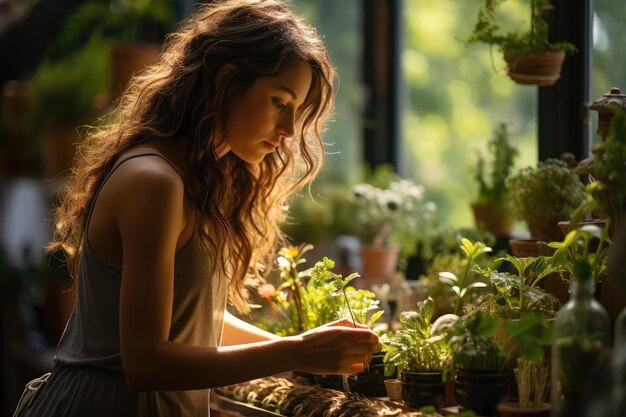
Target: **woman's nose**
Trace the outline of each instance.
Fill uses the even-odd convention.
[[[287,112],[281,119],[278,126],[278,131],[280,135],[286,138],[292,138],[295,133],[295,115],[291,112]]]

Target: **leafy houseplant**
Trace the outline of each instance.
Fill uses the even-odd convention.
[[[502,122],[494,131],[492,137],[487,145],[487,150],[491,154],[490,169],[489,175],[486,171],[486,161],[483,155],[479,155],[475,174],[475,178],[479,186],[478,198],[472,206],[477,227],[486,229],[496,236],[507,236],[511,234],[514,220],[507,197],[506,180],[510,175],[514,160],[518,153],[516,149],[510,142],[506,124]]]
[[[585,200],[585,189],[575,172],[562,161],[554,158],[538,162],[537,167],[525,167],[506,181],[507,188],[510,194],[514,209],[518,216],[524,219],[530,230],[531,239],[535,240],[552,241],[560,240],[562,233],[558,226],[558,221],[570,218],[575,209]]]
[[[559,301],[553,296],[543,291],[538,285],[547,275],[557,271],[557,267],[552,264],[551,258],[546,256],[536,257],[516,257],[507,255],[499,260],[510,262],[517,271],[516,276],[507,272],[502,272],[476,267],[475,271],[487,278],[496,291],[485,296],[480,304],[470,309],[472,311],[481,311],[489,315],[506,319],[518,319],[528,312],[534,312],[550,318],[555,315],[559,307]]]
[[[154,63],[161,51],[160,43],[138,41],[141,30],[147,26],[152,25],[167,33],[173,26],[176,20],[174,11],[176,6],[176,0],[145,0],[141,1],[127,0],[89,0],[79,5],[66,19],[59,34],[53,42],[48,54],[55,59],[63,55],[65,51],[81,46],[84,42],[95,38],[104,40],[111,44],[110,52],[111,60],[111,74],[114,97],[119,94],[119,89],[123,90],[134,72],[140,71],[147,65]]]
[[[471,278],[472,270],[477,258],[484,254],[492,251],[492,249],[481,242],[477,242],[473,243],[466,238],[462,238],[460,248],[465,258],[465,263],[463,273],[459,276],[449,271],[439,273],[439,277],[440,281],[446,284],[453,291],[455,300],[454,314],[458,314],[461,310],[463,300],[470,290],[477,288],[483,288],[487,286],[484,282]]]
[[[590,269],[590,275],[594,282],[598,282],[602,280],[607,271],[607,264],[609,248],[609,240],[607,230],[594,225],[584,225],[568,233],[565,237],[562,242],[550,242],[547,246],[557,249],[553,256],[553,262],[571,277],[575,275],[575,270],[577,262],[583,261],[587,263]],[[597,239],[597,246],[592,245],[594,239]]]
[[[383,360],[386,364],[385,374],[390,377],[396,369],[400,376],[402,383],[402,398],[409,406],[420,407],[428,405],[439,407],[443,404],[444,390],[442,375],[444,364],[449,360],[450,352],[443,335],[433,335],[431,321],[434,311],[434,303],[431,297],[418,303],[415,311],[405,311],[400,314],[400,320],[401,328],[392,335],[381,340],[386,353]]]
[[[417,253],[419,243],[428,237],[430,225],[435,213],[436,207],[432,202],[424,201],[424,188],[407,179],[394,179],[388,188],[383,189],[368,183],[356,184],[353,188],[353,192],[356,215],[356,220],[360,226],[357,236],[367,245],[378,248],[396,245],[400,248],[400,257],[401,267],[405,264],[406,260]]]
[[[530,19],[528,31],[514,31],[503,34],[497,15],[498,7],[506,0],[485,0],[479,10],[476,23],[472,33],[466,43],[469,44],[479,42],[498,47],[508,65],[508,76],[518,83],[545,86],[554,85],[560,77],[560,71],[566,52],[571,53],[576,51],[576,47],[568,42],[561,42],[553,43],[549,41],[549,26],[545,14],[553,8],[549,0],[530,0]]]
[[[28,105],[25,120],[32,134],[41,144],[41,148],[44,176],[53,177],[68,166],[74,155],[74,143],[79,140],[76,129],[79,125],[89,123],[95,116],[96,110],[94,105],[98,94],[105,92],[109,88],[108,57],[100,42],[92,41],[72,55],[57,61],[45,61],[40,64],[34,73],[26,82],[28,89]]]

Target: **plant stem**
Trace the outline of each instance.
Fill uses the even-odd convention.
[[[342,292],[344,296],[346,303],[347,306],[350,313],[351,318],[353,323],[353,325],[356,329],[356,323],[354,315],[348,300],[347,295],[344,288],[342,288]]]

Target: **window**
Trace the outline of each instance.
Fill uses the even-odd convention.
[[[329,144],[326,149],[329,154],[326,166],[320,178],[321,182],[337,182],[344,183],[354,181],[362,162],[362,147],[361,143],[362,131],[361,58],[363,46],[361,24],[361,0],[315,0],[294,0],[292,3],[299,15],[304,16],[306,20],[317,28],[318,32],[322,35],[340,79],[336,83],[339,87],[336,95],[335,118],[324,138],[325,142]]]
[[[504,75],[505,63],[496,49],[490,51],[489,46],[480,44],[465,47],[464,42],[472,30],[478,8],[483,0],[404,0],[404,47],[402,59],[406,95],[400,149],[400,173],[417,181],[425,186],[428,198],[437,203],[441,220],[451,227],[473,226],[470,204],[476,196],[477,186],[473,177],[478,151],[484,151],[486,143],[495,127],[502,121],[508,124],[511,139],[521,153],[516,162],[516,167],[534,165],[537,160],[537,87],[517,85]],[[523,24],[527,8],[525,0],[510,0],[502,5],[501,12],[513,24]]]

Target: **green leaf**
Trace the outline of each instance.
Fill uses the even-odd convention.
[[[370,327],[371,328],[374,323],[384,314],[384,310],[380,310],[380,311],[375,312],[370,318],[368,322],[368,327]]]

